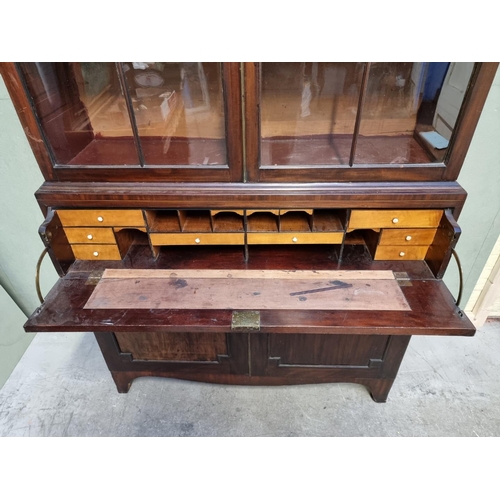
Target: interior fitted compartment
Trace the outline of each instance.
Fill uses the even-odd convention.
[[[248,232],[279,232],[279,210],[271,210],[267,211],[263,210],[247,210],[247,228]]]
[[[310,232],[313,218],[313,210],[307,210],[303,211],[299,210],[280,210],[279,223],[279,228],[280,232]]]
[[[213,232],[240,232],[244,231],[244,210],[230,211],[221,211],[211,210]]]
[[[157,233],[168,232],[166,233],[175,232],[179,232],[181,229],[179,217],[177,210],[145,210],[146,221],[151,232]]]
[[[178,232],[193,233],[221,233],[244,232],[246,215],[246,226],[248,233],[311,233],[342,232],[345,225],[346,215],[346,210],[322,209],[277,209],[269,210],[261,209],[257,210],[251,209],[244,210],[238,209],[224,209],[220,210],[145,210],[145,215],[150,233],[174,233]]]
[[[344,223],[346,216],[346,210],[322,209],[281,209],[279,210],[247,210],[248,226],[248,232],[281,232],[285,233],[290,232],[304,233],[315,232],[340,232],[344,230]]]
[[[383,210],[307,209],[201,209],[185,210],[163,209],[130,210],[122,209],[117,211],[96,209],[83,211],[61,210],[63,221],[68,221],[69,227],[62,224],[56,212],[50,212],[47,223],[41,226],[41,235],[44,240],[58,241],[52,249],[52,254],[64,258],[65,267],[72,262],[63,246],[69,245],[73,259],[94,260],[122,260],[134,244],[149,244],[152,255],[158,257],[161,246],[212,246],[229,245],[245,247],[242,253],[249,257],[248,247],[258,245],[328,245],[339,246],[335,258],[341,261],[348,245],[365,245],[372,259],[389,261],[406,260],[425,260],[437,277],[441,277],[451,255],[451,251],[459,236],[460,230],[449,210],[409,210],[405,209]],[[129,211],[134,222],[143,221],[144,227],[113,227],[113,222],[126,225]],[[84,228],[74,227],[82,221],[94,224],[102,223],[104,227]],[[62,231],[64,236],[53,238]]]

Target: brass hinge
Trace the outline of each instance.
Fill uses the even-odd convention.
[[[44,232],[46,233],[41,233],[41,235],[43,242],[47,245],[49,245],[51,241],[52,237],[52,233],[49,231]]]
[[[245,311],[232,311],[232,318],[231,329],[239,331],[260,331],[260,311],[243,310]]]
[[[85,283],[85,285],[97,285],[102,277],[103,273],[103,271],[92,271],[89,275]]]
[[[394,275],[400,287],[407,286],[412,286],[412,283],[407,272],[393,272]]]

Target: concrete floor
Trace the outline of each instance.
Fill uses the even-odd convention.
[[[364,387],[353,384],[333,384],[285,387],[247,387],[223,386],[156,378],[137,378],[127,396],[118,394],[92,334],[38,334],[0,393],[0,436],[500,436],[500,320],[488,322],[473,338],[413,337],[387,404],[375,404]]]

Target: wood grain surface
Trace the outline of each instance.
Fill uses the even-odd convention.
[[[358,279],[354,280],[324,279],[311,280],[291,279],[228,278],[222,277],[184,278],[180,271],[177,277],[167,278],[144,278],[130,277],[116,278],[117,270],[112,278],[103,276],[84,308],[90,309],[195,309],[292,310],[411,310],[396,280]]]

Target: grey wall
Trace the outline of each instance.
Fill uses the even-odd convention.
[[[458,181],[469,194],[465,206],[459,219],[459,224],[463,232],[456,249],[461,261],[464,273],[464,292],[460,307],[465,307],[484,266],[500,233],[500,69],[496,75],[494,82],[489,94],[460,175]],[[444,279],[447,285],[456,297],[458,289],[458,271],[453,261],[449,266]]]
[[[33,338],[34,334],[28,334],[24,332],[22,326],[26,317],[16,304],[7,293],[1,285],[0,287],[0,316],[1,320],[0,325],[0,389],[7,380],[13,370]]]
[[[34,197],[34,193],[44,181],[2,79],[0,79],[0,228],[0,283],[25,314],[29,315],[39,304],[34,284],[36,262],[44,247],[38,235],[38,229],[43,220],[39,206]],[[41,281],[43,291],[47,292],[55,281],[57,275],[47,257],[42,270]]]
[[[27,317],[39,304],[35,289],[35,269],[38,258],[44,247],[38,235],[38,228],[43,220],[41,212],[33,194],[42,183],[43,179],[3,82],[0,77],[0,274],[0,388],[31,341],[32,335],[24,333],[22,326]],[[41,272],[42,291],[47,292],[58,277],[47,258]]]

